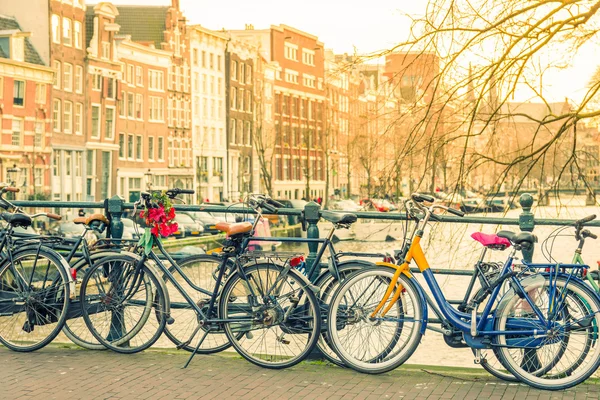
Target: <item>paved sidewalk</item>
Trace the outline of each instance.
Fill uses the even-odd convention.
[[[133,355],[121,355],[106,351],[98,352],[51,346],[34,353],[16,353],[0,347],[0,399],[38,398],[51,399],[96,399],[115,398],[138,399],[192,399],[196,398],[209,399],[388,399],[457,399],[461,400],[480,399],[492,400],[501,399],[600,399],[600,385],[587,383],[563,392],[544,392],[517,384],[508,385],[474,369],[470,370],[414,366],[405,366],[390,373],[376,376],[365,375],[319,362],[306,362],[288,370],[267,370],[253,365],[234,355],[197,356],[186,370],[181,369],[187,354],[162,351],[150,351]]]

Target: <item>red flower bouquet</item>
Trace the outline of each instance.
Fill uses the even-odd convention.
[[[178,229],[178,224],[173,221],[175,217],[175,211],[168,196],[164,193],[154,192],[152,195],[152,203],[154,207],[148,209],[140,212],[140,218],[144,219],[147,227],[138,244],[144,248],[147,255],[150,251],[156,239],[165,238],[175,233]]]

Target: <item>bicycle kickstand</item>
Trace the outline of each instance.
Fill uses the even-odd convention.
[[[208,328],[210,329],[205,330],[196,347],[185,364],[182,368],[183,369],[187,368],[190,363],[192,359],[195,355],[199,349],[204,340],[210,331],[212,329]]]

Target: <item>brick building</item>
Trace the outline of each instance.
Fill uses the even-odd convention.
[[[189,40],[192,55],[191,64],[193,87],[193,151],[195,174],[195,187],[198,201],[221,201],[229,197],[226,125],[226,78],[225,53],[228,37],[225,33],[213,31],[197,25],[189,26]]]
[[[46,65],[30,39],[30,32],[24,31],[14,17],[0,15],[0,181],[15,185],[21,189],[19,199],[47,199],[50,193],[50,174],[51,150],[50,145],[51,121],[51,108],[50,93],[54,75],[52,69]]]
[[[148,119],[158,123],[162,115],[165,115],[168,128],[167,136],[162,137],[168,170],[164,183],[161,179],[162,171],[157,175],[156,184],[162,186],[185,188],[194,188],[194,169],[192,163],[192,135],[191,112],[192,104],[190,78],[190,46],[187,31],[186,19],[180,9],[178,0],[172,0],[171,5],[167,7],[139,6],[117,6],[118,14],[115,21],[119,26],[119,34],[128,36],[133,43],[168,52],[170,56],[168,73],[164,76],[167,84],[160,89],[148,89],[158,94],[149,98],[146,108],[150,114]],[[161,63],[149,83],[157,82],[156,77],[160,75]],[[166,104],[161,102],[163,89],[166,93]],[[158,153],[160,143],[157,135],[156,149]],[[162,63],[162,54],[159,57]]]
[[[276,62],[280,68],[276,72],[274,87],[274,111],[275,143],[273,151],[273,196],[294,199],[323,197],[325,193],[325,169],[324,114],[325,89],[324,84],[324,47],[317,37],[287,25],[278,25],[262,30],[256,30],[248,25],[246,30],[230,31],[232,37],[248,41],[257,47],[262,56],[269,61]]]
[[[226,81],[228,85],[226,92],[227,98],[226,102],[227,140],[227,154],[229,177],[229,194],[232,199],[239,199],[258,189],[258,182],[254,181],[253,171],[256,163],[253,148],[254,117],[255,107],[254,103],[255,61],[257,54],[256,49],[251,45],[239,40],[232,40],[228,42],[226,56]]]

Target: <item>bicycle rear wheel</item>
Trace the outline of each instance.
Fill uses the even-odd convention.
[[[223,261],[219,258],[209,255],[195,255],[183,259],[177,262],[186,277],[178,273],[174,266],[168,270],[175,276],[176,280],[190,297],[207,313],[210,296],[200,291],[200,288],[210,292],[214,290],[219,267]],[[166,325],[164,333],[177,347],[191,352],[195,349],[199,340],[202,336],[202,329],[187,343],[199,324],[199,316],[169,279],[163,276],[170,298],[170,309],[174,322],[170,325]],[[205,338],[197,352],[201,354],[209,354],[222,351],[232,346],[222,328],[215,331],[211,331]],[[214,312],[209,318],[217,318],[218,298],[215,303]],[[222,282],[226,281],[227,275],[225,275]]]
[[[224,325],[226,335],[240,355],[249,361],[262,367],[278,369],[293,366],[307,357],[316,344],[321,332],[321,321],[318,300],[304,277],[294,270],[290,270],[286,275],[282,275],[283,267],[268,262],[244,267],[245,279],[237,273],[231,276],[222,291],[220,302],[220,316],[227,321]]]
[[[537,388],[551,390],[561,390],[576,385],[591,376],[600,365],[600,348],[597,344],[600,321],[600,300],[585,284],[562,277],[556,277],[551,280],[547,277],[538,275],[534,279],[530,279],[525,289],[530,300],[540,311],[547,321],[546,326],[542,325],[530,304],[515,292],[501,304],[497,312],[496,329],[501,331],[522,330],[524,323],[541,332],[534,336],[504,334],[497,337],[498,354],[503,364],[524,383]]]
[[[43,247],[36,247],[14,252],[12,256],[12,263],[7,259],[0,264],[0,342],[13,351],[27,352],[37,350],[45,346],[55,338],[63,327],[67,314],[70,301],[70,289],[69,280],[66,270],[66,263],[62,257],[50,249]]]
[[[139,265],[139,261],[125,255],[116,255],[101,259],[86,273],[82,282],[80,294],[83,318],[88,328],[97,340],[106,347],[116,352],[123,353],[135,353],[146,349],[156,342],[163,331],[166,323],[165,304],[165,297],[158,279],[152,270],[145,265]]]
[[[401,274],[394,291],[402,290],[402,294],[384,317],[377,315],[374,319],[371,315],[383,297],[396,271],[388,267],[375,267],[356,272],[342,282],[331,300],[328,321],[328,333],[333,348],[346,365],[360,372],[374,374],[387,372],[403,364],[412,354],[418,345],[421,336],[422,316],[421,302],[416,287],[408,278]]]

